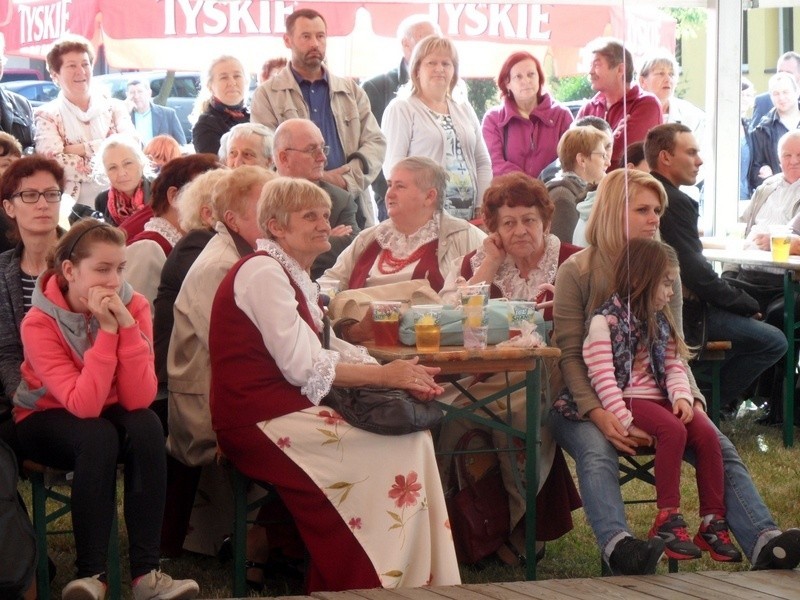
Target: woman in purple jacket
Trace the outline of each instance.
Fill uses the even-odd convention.
[[[522,51],[513,53],[504,63],[497,78],[497,83],[502,93],[503,104],[487,111],[482,124],[483,136],[490,154],[494,176],[516,171],[521,171],[533,177],[538,177],[543,169],[557,158],[556,148],[561,135],[568,129],[573,120],[570,110],[559,103],[548,93],[544,91],[545,77],[539,61],[530,53]]]

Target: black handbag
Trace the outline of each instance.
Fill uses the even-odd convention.
[[[435,401],[425,402],[418,400],[404,391],[399,389],[366,387],[350,388],[332,387],[328,395],[322,400],[322,404],[331,407],[351,425],[360,429],[383,435],[401,435],[430,429],[438,425],[443,417],[443,411]]]
[[[321,402],[341,415],[345,421],[354,427],[382,435],[401,435],[431,429],[440,423],[444,415],[443,411],[435,401],[426,402],[418,400],[403,390],[390,388],[370,387],[343,388],[334,386]],[[330,348],[330,322],[325,316],[323,334],[323,348]]]

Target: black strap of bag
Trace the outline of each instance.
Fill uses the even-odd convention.
[[[382,435],[400,435],[427,430],[438,426],[445,414],[436,402],[421,402],[403,390],[390,388],[364,387],[345,388],[333,386],[321,403],[332,408],[343,417],[345,421],[354,427]],[[326,349],[330,349],[330,321],[326,315],[323,319],[322,346]]]

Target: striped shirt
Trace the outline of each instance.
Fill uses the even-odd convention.
[[[614,414],[626,429],[630,427],[633,418],[625,402],[626,398],[636,398],[658,400],[664,400],[664,393],[658,386],[654,377],[647,348],[642,345],[637,349],[632,372],[627,386],[623,391],[618,387],[614,369],[610,331],[606,317],[602,315],[595,315],[590,322],[589,331],[583,345],[583,356],[591,383],[604,408]],[[685,363],[676,354],[675,340],[671,338],[667,346],[665,370],[669,402],[674,405],[679,398],[686,398],[691,405],[693,401]]]
[[[36,283],[37,277],[29,275],[21,271],[21,280],[23,299],[23,307],[24,313],[26,315],[32,304],[32,296]]]

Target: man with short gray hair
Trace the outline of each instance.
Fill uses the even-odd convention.
[[[244,165],[260,166],[264,168],[271,168],[273,164],[273,131],[266,126],[256,123],[241,123],[233,127],[223,135],[220,141],[220,148],[218,155],[220,161],[230,168],[234,168]]]
[[[348,192],[322,179],[326,163],[328,148],[320,130],[311,120],[295,118],[282,122],[276,130],[273,145],[275,165],[279,175],[289,177],[306,179],[318,185],[327,193],[331,200],[331,209],[330,220],[331,228],[329,241],[331,245],[331,249],[317,257],[312,265],[311,274],[314,280],[335,263],[338,256],[355,238],[360,230],[356,220],[357,206],[355,200]]]

